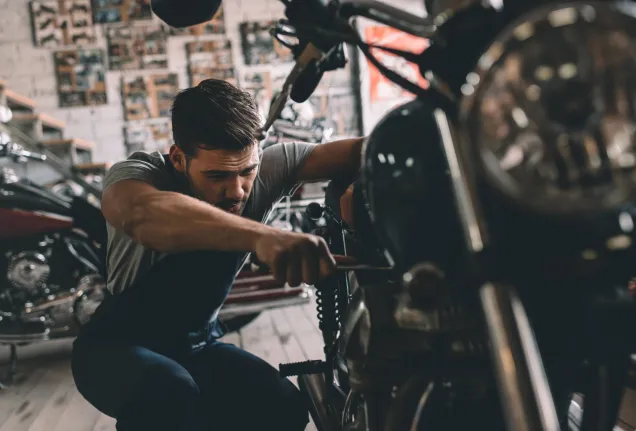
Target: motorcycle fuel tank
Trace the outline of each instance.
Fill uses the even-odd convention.
[[[433,115],[434,107],[424,100],[415,100],[394,109],[380,121],[365,141],[363,152],[362,185],[369,212],[379,238],[385,246],[387,257],[399,268],[406,269],[418,262],[429,261],[444,265],[457,254],[456,250],[461,249],[461,228],[458,223],[449,178],[448,167],[441,143],[439,131]]]
[[[71,228],[74,224],[70,212],[70,203],[43,190],[34,185],[18,182],[7,184],[0,184],[0,238],[4,239],[22,237],[35,234]]]

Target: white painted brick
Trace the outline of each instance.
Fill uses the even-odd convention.
[[[110,140],[114,137],[123,138],[123,127],[114,127],[112,121],[95,120],[90,124],[92,124],[93,132],[95,139],[100,141],[107,138]]]
[[[95,162],[115,162],[126,158],[123,136],[117,139],[109,140],[101,140],[99,145],[95,147],[92,155]]]
[[[123,112],[122,107],[116,104],[110,103],[109,105],[99,108],[99,116],[101,121],[119,122],[123,120]]]
[[[41,96],[35,97],[31,97],[37,101],[37,107],[38,111],[49,113],[54,110],[58,109],[59,99],[56,93],[52,95]],[[52,115],[54,114],[49,114]]]
[[[33,77],[28,75],[8,75],[7,78],[11,84],[11,89],[16,92],[28,97],[29,97],[32,92],[33,88]]]
[[[99,120],[101,107],[75,107],[67,109],[69,113],[67,123],[70,124],[74,124],[91,123]]]
[[[41,105],[40,98],[54,97],[56,101],[53,105],[57,105],[57,99],[58,95],[57,88],[57,78],[53,75],[40,74],[32,77],[32,89],[29,97],[33,98],[38,101],[38,104]],[[12,87],[13,85],[13,79],[12,81]]]
[[[65,131],[65,136],[71,138],[78,138],[90,141],[94,141],[93,129],[91,124],[87,122],[82,123],[67,123]],[[97,142],[94,143],[97,144]]]
[[[30,17],[28,5],[28,0],[4,0],[0,2],[0,11],[2,11],[2,15],[0,15],[0,43],[12,42],[29,39],[32,33],[30,22]]]

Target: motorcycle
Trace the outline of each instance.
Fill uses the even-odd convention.
[[[281,142],[294,141],[299,141],[318,144],[328,142],[334,131],[334,126],[327,118],[316,118],[315,111],[309,102],[301,103],[295,103],[292,101],[288,101],[269,130],[266,138],[261,145],[263,149]],[[279,95],[275,93],[273,100],[277,99]]]
[[[343,43],[354,44],[385,77],[416,96],[414,100],[390,111],[364,141],[361,171],[349,197],[354,211],[349,225],[338,212],[339,194],[327,196],[325,207],[312,206],[310,212],[327,217],[327,227],[321,230],[333,253],[347,255],[357,249],[360,266],[340,266],[335,276],[316,285],[317,313],[324,344],[324,359],[279,366],[283,376],[298,375],[299,388],[306,396],[319,431],[464,429],[473,426],[514,431],[613,430],[635,347],[636,297],[627,284],[633,274],[635,198],[636,63],[632,54],[636,44],[636,4],[632,1],[426,1],[426,19],[376,0],[310,1],[284,0],[286,16],[271,32],[280,42],[299,41],[291,47],[297,61],[269,115],[265,128],[270,127],[289,97],[298,102],[312,93],[324,72],[344,66],[338,59]],[[403,32],[430,39],[430,45],[422,54],[364,43],[350,20],[362,16]],[[378,62],[372,51],[381,49],[417,65],[430,86],[425,89]],[[571,401],[574,392],[584,395],[584,405]]]
[[[94,222],[101,217],[101,211],[81,198],[63,198],[17,175],[11,167],[5,165],[0,173],[0,234],[1,246],[0,268],[5,275],[0,282],[0,344],[9,345],[11,351],[7,379],[0,386],[11,383],[16,372],[17,356],[17,346],[31,343],[76,335],[79,326],[87,321],[103,298],[105,285],[104,251],[105,225]],[[3,139],[0,143],[0,158],[8,159],[15,163],[24,163],[29,160],[43,161],[47,159],[46,155],[28,151],[2,134]]]

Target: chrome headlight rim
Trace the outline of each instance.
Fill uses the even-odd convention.
[[[626,205],[636,201],[636,176],[632,175],[630,183],[629,193],[615,193],[613,199],[607,198],[603,205],[577,203],[578,209],[574,210],[549,204],[545,202],[530,201],[531,193],[510,181],[510,176],[498,165],[496,157],[489,149],[485,149],[481,142],[482,136],[475,138],[470,134],[478,127],[479,117],[474,114],[481,101],[481,97],[493,83],[489,81],[494,68],[511,53],[507,46],[525,26],[538,24],[547,21],[552,13],[574,8],[581,16],[585,13],[602,11],[620,15],[629,20],[636,20],[636,4],[617,1],[604,2],[598,1],[568,1],[534,7],[506,25],[486,48],[479,58],[475,67],[467,74],[461,89],[462,96],[458,104],[456,131],[462,151],[472,160],[477,161],[477,168],[479,175],[485,177],[488,183],[515,205],[531,211],[552,217],[565,218],[579,218],[582,209],[586,216],[623,212]],[[608,187],[608,191],[615,192],[614,188]],[[625,185],[626,181],[619,181],[620,185]]]

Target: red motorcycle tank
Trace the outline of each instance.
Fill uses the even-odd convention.
[[[45,189],[27,181],[20,181],[9,183],[0,183],[0,240],[7,240],[71,228],[73,224],[70,210],[71,206],[70,201],[54,194]]]

